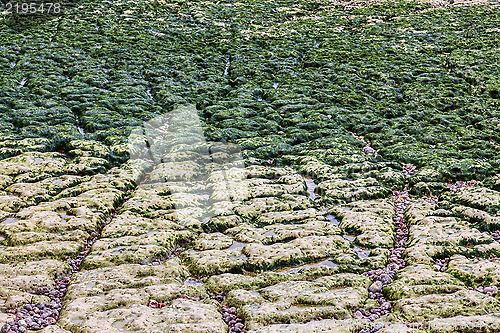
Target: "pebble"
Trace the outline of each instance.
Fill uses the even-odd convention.
[[[381,304],[380,309],[384,310],[388,310],[392,307],[391,306],[390,302],[385,302]]]
[[[365,316],[360,312],[362,311],[357,310],[353,315],[354,318],[357,319],[361,319]]]
[[[386,285],[391,283],[392,282],[392,278],[387,274],[383,273],[385,274],[381,274],[379,278],[383,285]]]
[[[496,286],[492,286],[488,287],[484,287],[482,292],[491,296],[495,296],[498,292],[498,287]]]
[[[377,293],[381,292],[383,285],[381,281],[376,281],[369,287],[369,291],[373,293]]]
[[[463,188],[472,187],[478,183],[478,181],[473,180],[471,181],[457,181],[456,183],[452,184],[447,184],[451,191],[451,192],[455,193],[454,192],[458,191],[458,189]]]
[[[367,145],[367,146],[364,147],[362,151],[364,152],[362,153],[369,154],[376,154],[378,151]]]

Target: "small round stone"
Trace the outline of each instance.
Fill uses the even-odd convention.
[[[369,287],[369,291],[373,293],[377,293],[381,292],[383,285],[381,281],[376,281]]]

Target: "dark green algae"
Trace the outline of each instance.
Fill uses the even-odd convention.
[[[440,9],[414,2],[392,2],[351,9],[324,1],[259,1],[223,2],[180,1],[163,4],[149,1],[130,2],[80,1],[77,6],[69,6],[63,15],[37,20],[4,16],[0,21],[0,69],[1,158],[6,158],[30,150],[46,151],[71,150],[74,140],[97,141],[111,148],[105,157],[115,164],[126,160],[125,140],[131,130],[146,121],[179,105],[192,103],[196,105],[203,120],[207,139],[240,143],[245,158],[253,163],[276,165],[294,163],[282,156],[313,156],[333,167],[343,177],[376,176],[388,168],[399,169],[406,163],[435,171],[430,175],[416,175],[411,184],[489,178],[499,172],[500,123],[499,76],[500,37],[497,31],[500,15],[497,8],[475,6]],[[362,155],[363,142],[351,136],[349,131],[365,138],[379,154]],[[376,177],[389,186],[399,187],[401,180]],[[33,138],[37,145],[14,144],[24,138]]]

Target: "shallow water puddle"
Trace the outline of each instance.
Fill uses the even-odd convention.
[[[241,252],[244,246],[248,244],[246,243],[240,243],[242,242],[233,241],[233,243],[228,249],[228,250],[232,250]]]
[[[345,234],[344,234],[341,236],[351,242],[353,242],[355,240],[356,236]]]
[[[307,264],[292,268],[291,269],[287,268],[281,269],[276,271],[276,273],[287,274],[295,274],[299,272],[303,269],[311,267],[317,267],[322,266],[331,267],[333,268],[339,266],[330,260],[328,259],[320,262],[319,263]]]
[[[244,243],[233,241],[233,244],[227,249],[230,250],[237,251],[241,253],[242,250],[245,245],[247,245],[247,243]],[[233,255],[229,256],[229,259],[234,260],[248,260],[248,258],[246,255],[242,254],[239,256]]]
[[[309,178],[305,178],[305,181],[307,189],[308,196],[311,200],[315,200],[317,197],[317,195],[315,193],[315,189],[317,186],[317,184],[315,184],[313,179]]]
[[[194,278],[190,277],[184,281],[184,285],[195,286],[202,286],[204,283]]]
[[[340,224],[340,220],[339,220],[333,215],[330,214],[325,216],[329,221],[331,223],[337,226],[341,225]]]
[[[71,219],[73,217],[69,215],[65,212],[61,212],[63,213],[59,213],[59,215],[62,219],[67,220]]]
[[[93,288],[96,284],[96,282],[92,281],[85,284],[86,288]]]
[[[120,251],[127,248],[129,248],[129,246],[119,246],[112,249],[114,250],[110,253],[113,254],[119,254],[123,252],[124,251]]]
[[[354,246],[354,251],[359,255],[357,256],[361,259],[365,259],[368,258],[371,252],[370,250],[364,250],[358,247]]]
[[[23,77],[18,86],[17,87],[17,88],[21,88],[24,87],[25,83],[26,85],[27,79],[26,77]]]
[[[200,196],[205,200],[209,200],[210,198],[210,192],[206,191],[197,191],[199,192],[194,192],[195,195],[199,195]]]
[[[12,224],[18,221],[20,219],[14,218],[7,218],[1,222],[0,221],[0,225],[5,225]]]
[[[155,100],[152,94],[151,93],[151,89],[147,89],[146,92],[148,96],[149,96],[151,100],[155,101]]]
[[[122,319],[117,319],[119,320],[114,321],[112,324],[113,327],[119,329],[123,329],[126,323],[127,323],[126,321]]]
[[[226,59],[226,64],[224,72],[224,75],[227,76],[228,74],[229,69],[231,62],[230,63],[230,59],[228,56]]]
[[[273,230],[268,230],[270,231],[265,232],[262,236],[267,237],[271,237],[279,235]]]

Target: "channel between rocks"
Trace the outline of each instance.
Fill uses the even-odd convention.
[[[404,212],[407,206],[411,201],[407,189],[400,191],[394,191],[390,199],[394,202],[395,212],[393,220],[395,227],[395,242],[394,246],[390,251],[390,256],[387,264],[384,269],[372,270],[362,273],[373,281],[369,288],[369,297],[377,301],[379,306],[373,308],[368,311],[360,309],[355,312],[353,316],[357,319],[367,319],[371,321],[375,321],[382,316],[391,312],[391,303],[387,300],[382,292],[383,287],[390,284],[400,269],[404,268],[407,265],[402,257],[408,238],[408,226],[404,216]],[[377,332],[380,328],[375,327],[362,330],[360,333],[368,333]]]

